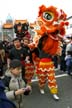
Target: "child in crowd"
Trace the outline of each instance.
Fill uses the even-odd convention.
[[[2,77],[2,80],[6,88],[6,95],[9,99],[13,101],[17,107],[18,108],[24,108],[23,105],[23,101],[24,97],[23,99],[24,95],[28,95],[31,90],[31,87],[30,86],[26,86],[24,80],[22,79],[21,70],[22,72],[21,62],[18,60],[15,59],[10,62],[10,66],[9,70],[7,70],[5,75],[3,79]]]
[[[30,41],[28,37],[24,37],[23,40],[23,47],[26,51],[25,65],[25,79],[27,80],[27,84],[30,85],[31,85],[31,81],[34,75],[34,66],[32,58],[32,53],[29,47],[28,48],[28,43],[29,45]]]

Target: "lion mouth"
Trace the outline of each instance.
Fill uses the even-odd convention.
[[[58,38],[63,39],[63,36],[60,35],[60,31],[59,30],[55,30],[57,31],[51,33],[50,36],[51,38],[55,40],[59,40],[60,39]]]
[[[51,33],[51,35],[50,35],[52,39],[57,40],[58,40],[58,38],[59,30],[55,30],[57,31]]]

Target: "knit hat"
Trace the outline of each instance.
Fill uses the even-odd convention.
[[[20,66],[22,66],[20,60],[15,59],[11,61],[10,64],[10,68],[22,67]]]

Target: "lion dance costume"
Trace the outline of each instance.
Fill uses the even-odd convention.
[[[35,29],[36,35],[33,40],[33,47],[37,47],[39,51],[39,57],[40,59],[37,70],[37,73],[39,81],[39,85],[41,93],[44,94],[44,86],[47,80],[48,82],[48,86],[50,90],[50,91],[53,95],[54,99],[57,99],[58,101],[59,97],[57,96],[58,90],[57,83],[55,77],[54,64],[52,60],[52,57],[56,55],[57,54],[59,54],[61,50],[60,46],[60,42],[65,34],[65,26],[68,26],[69,23],[66,20],[67,15],[65,13],[62,9],[60,10],[59,10],[55,7],[53,6],[47,7],[43,5],[39,7],[39,12],[38,17],[36,22],[36,26]]]

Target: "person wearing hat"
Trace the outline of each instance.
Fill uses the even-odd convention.
[[[9,70],[6,71],[4,78],[2,78],[2,80],[6,88],[5,92],[6,90],[6,96],[11,100],[13,101],[11,102],[14,102],[17,108],[23,108],[23,103],[24,95],[28,95],[31,90],[31,87],[26,85],[25,84],[24,79],[23,81],[21,73],[22,69],[22,66],[20,60],[15,59],[11,61],[10,64]]]

